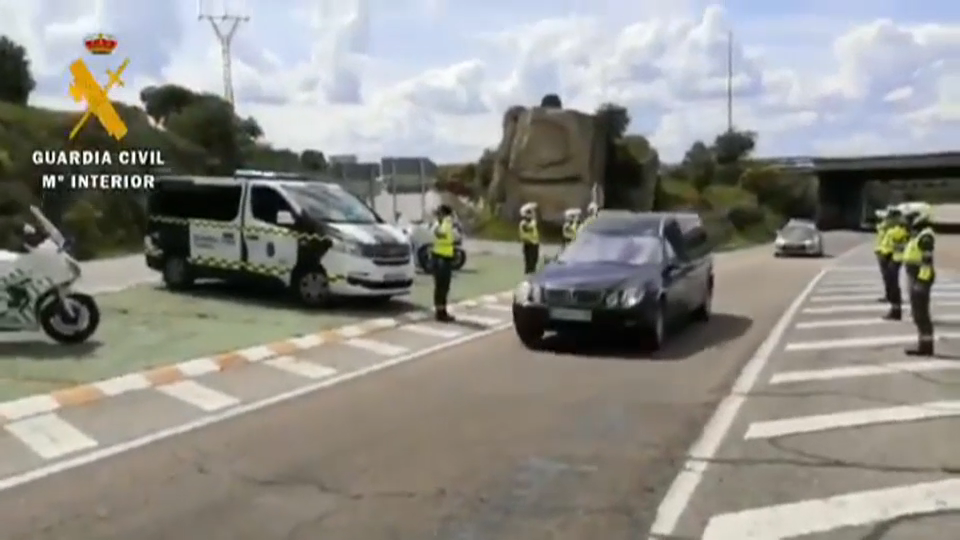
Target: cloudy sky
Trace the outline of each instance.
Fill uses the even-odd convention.
[[[356,153],[369,159],[383,155],[428,155],[441,162],[472,159],[498,139],[502,112],[511,104],[533,104],[548,91],[560,94],[566,106],[588,109],[608,100],[628,106],[633,120],[630,130],[648,135],[668,160],[676,159],[698,138],[711,139],[726,123],[725,81],[728,31],[734,32],[734,124],[759,132],[762,155],[842,155],[956,150],[960,136],[960,2],[943,0],[806,0],[802,2],[656,0],[226,0],[228,10],[251,16],[235,34],[233,70],[238,112],[258,118],[272,144],[296,149],[315,148],[331,153]],[[32,101],[35,105],[78,109],[66,95],[68,63],[84,54],[82,38],[92,31],[116,35],[121,45],[109,64],[130,57],[125,87],[111,94],[124,101],[135,102],[140,89],[149,84],[170,83],[222,93],[221,55],[211,25],[197,20],[198,1],[62,0],[0,0],[0,31],[25,45],[39,84]],[[225,0],[204,0],[203,12],[222,13]]]

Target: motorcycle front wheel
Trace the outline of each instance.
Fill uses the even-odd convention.
[[[454,258],[452,264],[453,270],[458,271],[463,269],[466,263],[467,258],[466,253],[462,248],[456,248],[454,254]]]
[[[69,305],[73,313],[73,317],[61,302],[56,300],[45,303],[39,311],[39,321],[44,332],[52,339],[61,344],[78,344],[86,341],[97,331],[100,321],[100,312],[95,300],[92,296],[80,293],[70,293],[64,297],[64,303]]]

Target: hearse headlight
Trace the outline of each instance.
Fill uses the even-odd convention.
[[[609,308],[615,308],[620,306],[621,300],[621,291],[616,290],[611,292],[606,296],[605,301],[605,306]]]
[[[632,307],[638,304],[642,301],[644,295],[644,291],[635,287],[631,287],[624,290],[621,294],[621,305],[624,307]]]

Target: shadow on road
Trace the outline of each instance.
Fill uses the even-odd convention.
[[[91,355],[104,344],[98,341],[89,341],[83,344],[71,345],[65,345],[39,339],[0,343],[0,363],[7,359],[57,360],[76,359],[82,359]]]
[[[292,311],[308,315],[324,315],[328,313],[327,309],[310,309],[299,306],[290,294],[276,288],[264,287],[255,287],[219,282],[197,283],[189,290],[170,293],[202,300],[209,300],[230,302],[240,308],[256,308],[260,309]],[[344,298],[338,300],[330,307],[335,307],[337,316],[378,317],[387,317],[396,316],[424,308],[404,299],[362,298]],[[162,289],[162,284],[156,287]]]
[[[544,339],[543,351],[564,354],[595,357],[614,360],[646,360],[663,361],[684,360],[704,350],[720,346],[745,334],[754,322],[749,318],[738,315],[719,313],[714,313],[709,322],[689,324],[675,330],[669,335],[667,343],[660,351],[650,352],[645,350],[637,335],[633,334],[604,334],[600,333],[551,335]]]

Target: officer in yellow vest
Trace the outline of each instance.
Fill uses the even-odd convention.
[[[910,238],[910,234],[903,219],[902,213],[898,206],[889,210],[887,214],[886,225],[880,244],[878,253],[882,259],[883,277],[886,302],[890,303],[890,309],[883,319],[892,320],[902,320],[902,297],[899,281],[904,249]]]
[[[881,253],[881,246],[883,241],[885,229],[887,225],[887,220],[888,208],[876,210],[876,233],[874,247],[874,251],[881,277],[882,280],[885,273],[885,259]],[[887,302],[886,295],[878,298],[878,302]]]
[[[437,219],[433,229],[434,238],[432,248],[432,266],[434,278],[434,297],[435,319],[441,322],[451,322],[455,320],[447,310],[448,297],[452,279],[456,234],[452,210],[448,205],[442,204],[437,209]]]
[[[910,221],[912,235],[904,250],[903,262],[910,286],[910,304],[912,317],[918,331],[918,346],[906,350],[907,354],[913,356],[934,356],[934,328],[931,313],[931,293],[935,278],[934,257],[935,235],[931,225],[930,206],[922,205],[911,210]]]
[[[586,211],[586,217],[582,220],[580,225],[581,227],[591,222],[597,217],[599,210],[597,203],[592,202],[588,204]]]
[[[531,202],[523,205],[520,210],[521,218],[518,227],[519,238],[522,244],[522,249],[524,264],[524,273],[528,275],[535,272],[539,258],[540,244],[540,238],[539,225],[537,221],[536,214],[537,204]]]
[[[570,208],[565,211],[564,216],[564,223],[562,229],[562,249],[575,240],[580,224],[580,220],[582,213],[579,208]]]

